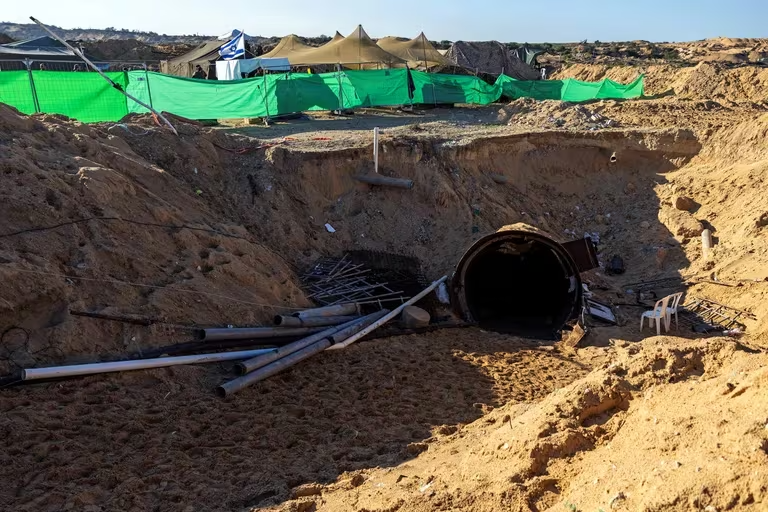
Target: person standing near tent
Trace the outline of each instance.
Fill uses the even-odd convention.
[[[195,72],[192,76],[192,78],[198,78],[202,80],[204,80],[209,77],[207,76],[203,70],[199,63],[195,68]]]
[[[207,77],[206,73],[204,71],[200,65],[196,65],[194,74],[193,74],[192,78],[199,79],[206,79]]]

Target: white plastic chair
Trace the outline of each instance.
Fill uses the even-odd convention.
[[[671,296],[668,296],[656,302],[653,310],[642,313],[641,318],[640,330],[642,331],[645,317],[649,319],[649,326],[652,326],[654,319],[656,322],[657,335],[661,335],[661,324],[663,319],[666,331],[669,331],[668,317],[667,314],[668,303]]]
[[[673,294],[668,297],[671,301],[671,305],[666,309],[666,327],[668,332],[670,327],[671,321],[671,316],[674,315],[676,324],[676,330],[679,330],[678,309],[683,293],[681,292]]]

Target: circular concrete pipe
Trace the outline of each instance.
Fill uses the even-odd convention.
[[[556,338],[566,322],[580,313],[582,300],[582,284],[576,264],[563,246],[542,232],[526,224],[516,224],[480,239],[464,255],[456,268],[452,283],[453,303],[467,322],[476,323],[485,329],[533,338],[548,339]]]

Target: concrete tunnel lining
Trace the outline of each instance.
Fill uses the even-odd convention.
[[[582,285],[576,265],[563,246],[543,234],[522,230],[507,230],[488,235],[477,242],[467,251],[457,267],[453,280],[452,287],[460,313],[465,319],[489,330],[533,338],[550,339],[555,338],[568,320],[576,316],[580,312],[582,297]]]

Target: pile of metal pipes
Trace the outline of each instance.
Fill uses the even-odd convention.
[[[20,378],[22,382],[39,380],[56,379],[79,376],[181,365],[231,361],[244,361],[236,366],[239,373],[244,376],[216,387],[217,394],[226,397],[279,372],[311,356],[328,349],[342,349],[357,341],[400,314],[404,308],[419,301],[448,278],[444,276],[391,312],[385,309],[362,317],[358,316],[358,304],[347,304],[302,311],[288,317],[279,317],[281,322],[288,318],[295,318],[309,322],[313,319],[325,318],[325,322],[339,322],[339,324],[324,328],[297,327],[281,328],[267,327],[236,329],[203,329],[200,334],[203,341],[228,341],[246,339],[274,338],[277,331],[290,332],[293,337],[300,332],[310,334],[301,339],[279,348],[265,348],[240,351],[153,358],[41,368],[22,369]]]
[[[372,269],[366,267],[362,264],[354,264],[347,254],[339,260],[326,259],[317,264],[310,272],[303,276],[303,281],[309,298],[323,305],[336,305],[345,303],[374,304],[384,301],[389,302],[393,300],[403,302],[409,298],[403,292],[391,289],[386,282],[379,282],[371,277]]]
[[[221,385],[217,387],[216,391],[219,396],[224,397],[229,396],[255,383],[265,379],[299,362],[323,351],[337,343],[343,342],[388,314],[389,310],[384,310],[359,318],[354,319],[341,325],[331,327],[319,333],[307,337],[280,348],[274,352],[253,358],[236,365],[236,369],[241,377]]]
[[[242,390],[251,385],[278,373],[314,355],[326,350],[343,349],[399,315],[404,308],[419,301],[448,278],[443,276],[417,295],[393,311],[383,310],[328,329],[280,348],[274,352],[262,355],[239,364],[235,367],[242,376],[236,379],[218,386],[216,390],[217,394],[222,397],[228,397]]]
[[[231,343],[233,348],[237,346],[272,345],[277,339],[311,335],[323,331],[323,327],[309,327],[306,323],[304,327],[265,327],[200,329],[196,334],[198,341],[185,343],[151,351],[159,356],[163,354],[175,354],[169,357],[147,357],[129,360],[70,365],[42,368],[30,368],[22,370],[18,380],[22,382],[65,378],[97,374],[166,367],[170,366],[244,360],[259,355],[276,352],[277,348],[267,348],[199,354],[190,354],[186,352],[202,352],[219,349]],[[358,305],[351,304],[325,308],[317,308],[294,313],[297,319],[309,318],[324,319],[312,325],[335,325],[358,319]],[[185,355],[175,355],[181,352]]]

